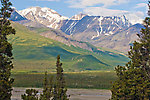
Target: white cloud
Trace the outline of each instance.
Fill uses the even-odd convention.
[[[138,12],[134,12],[130,13],[132,12],[126,13],[124,14],[127,18],[132,24],[140,23],[144,23],[143,22],[144,13],[140,11],[136,11]]]
[[[115,10],[109,9],[102,7],[89,7],[84,9],[84,13],[86,13],[91,15],[100,16],[118,16],[123,14],[124,13],[128,13],[128,11],[122,10]]]
[[[61,1],[59,0],[34,0],[37,1]]]
[[[118,16],[125,15],[129,21],[133,24],[138,23],[142,23],[144,15],[144,13],[140,11],[132,12],[124,10],[115,10],[109,9],[102,7],[89,7],[84,9],[84,13],[97,16]]]
[[[121,5],[124,4],[132,3],[129,1],[136,2],[136,0],[67,0],[67,4],[68,3],[71,5],[68,7],[75,8],[82,8],[83,12],[84,13],[96,16],[118,16],[125,15],[129,20],[132,24],[139,23],[141,23],[145,15],[145,12],[138,11],[135,9],[144,7],[148,9],[147,4],[145,3],[140,3],[135,6],[136,7],[131,7],[131,10],[133,11],[121,10]],[[120,9],[108,9],[113,6],[115,6],[113,5],[120,6]]]
[[[70,4],[70,7],[75,8],[82,8],[89,7],[97,5],[102,4],[102,7],[106,7],[114,5],[118,5],[129,2],[131,0],[69,0],[66,2]]]
[[[147,7],[149,6],[145,3],[140,3],[136,5],[135,8],[138,8]]]

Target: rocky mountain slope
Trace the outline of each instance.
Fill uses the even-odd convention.
[[[92,51],[96,48],[95,47],[86,42],[83,42],[72,39],[70,36],[59,30],[54,29],[50,28],[42,28],[32,27],[28,27],[29,29],[41,35],[41,36],[45,36],[44,37],[52,39],[60,42],[65,44],[69,46],[72,46],[84,49],[91,51]]]
[[[13,12],[12,12],[10,20],[15,21],[19,21],[26,20],[28,19],[19,14],[17,10],[14,8],[13,7]]]
[[[103,47],[112,49],[117,50],[123,52],[127,52],[129,49],[130,44],[134,41],[138,39],[139,38],[135,35],[140,33],[140,28],[141,30],[142,26],[141,24],[136,24],[140,27],[134,27],[137,25],[132,25],[126,18],[125,16],[118,17],[116,16],[112,17],[94,16],[87,16],[89,15],[85,16],[80,20],[67,20],[63,21],[63,24],[60,29],[61,30],[67,34],[72,36],[74,39],[82,41],[88,42],[98,47]]]
[[[112,49],[117,50],[122,52],[127,53],[127,52],[130,48],[130,47],[134,41],[138,39],[137,34],[141,34],[140,33],[141,28],[143,28],[143,25],[139,24],[134,24],[136,25],[133,25],[129,27],[122,30],[120,30],[113,35],[104,36],[100,37],[93,41],[92,39],[90,42],[91,43],[96,45],[94,46],[98,46]]]

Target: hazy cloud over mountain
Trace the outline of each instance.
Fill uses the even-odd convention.
[[[146,3],[140,3],[136,5],[135,8],[137,8],[148,7]]]
[[[125,15],[133,24],[137,23],[141,23],[143,19],[144,15],[145,17],[145,12],[142,11],[137,8],[146,8],[147,6],[147,4],[146,3],[138,3],[133,6],[129,6],[132,5],[134,4],[132,3],[136,3],[136,0],[69,0],[66,2],[70,4],[70,6],[68,7],[73,8],[81,8],[83,9],[83,13],[94,15],[105,16],[116,16]],[[125,5],[129,7],[131,8],[129,9],[123,9],[124,6],[121,5]],[[142,0],[138,0],[140,1],[142,2]]]
[[[106,7],[114,5],[119,5],[120,4],[129,2],[131,0],[69,0],[66,2],[70,3],[70,7],[79,8],[83,8],[93,6],[100,4],[102,7]]]

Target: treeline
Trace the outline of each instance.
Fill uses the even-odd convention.
[[[109,71],[91,71],[89,72],[70,72],[64,73],[64,75],[66,83],[67,88],[76,88],[81,89],[79,88],[90,89],[110,89],[112,85],[112,81],[113,83],[117,78],[116,73],[113,71],[107,72]],[[16,87],[35,87],[42,88],[43,86],[43,80],[44,74],[42,73],[19,73],[15,74],[12,74],[12,76],[15,80],[13,86]],[[49,77],[53,76],[56,77],[56,74],[54,73],[48,72],[48,77]]]
[[[53,76],[49,77],[47,76],[47,72],[45,72],[45,77],[43,83],[43,91],[40,95],[39,97],[38,94],[40,92],[34,89],[28,89],[26,90],[26,94],[22,95],[21,96],[22,99],[25,100],[69,100],[67,96],[67,89],[65,85],[65,81],[63,72],[62,63],[60,63],[60,57],[58,54],[57,58],[56,67],[57,74],[56,72],[56,78],[55,80]]]
[[[141,33],[136,35],[139,37],[139,40],[134,42],[133,44],[134,45],[130,47],[130,51],[128,53],[129,57],[131,60],[124,66],[120,66],[118,65],[115,69],[116,73],[118,77],[118,80],[114,82],[113,86],[111,90],[112,94],[111,100],[150,100],[150,17],[146,17],[143,24],[145,28],[141,29]],[[150,11],[150,0],[148,3],[149,9]],[[150,16],[150,13],[148,13],[149,14]]]

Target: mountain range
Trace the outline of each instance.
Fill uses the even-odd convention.
[[[59,41],[68,45],[72,45],[72,44],[73,43],[68,43],[68,40],[87,42],[97,47],[109,48],[110,49],[116,50],[122,52],[126,54],[129,49],[131,44],[136,40],[138,39],[137,35],[135,34],[140,34],[140,29],[143,28],[143,25],[138,23],[133,25],[130,23],[128,19],[124,15],[120,16],[93,16],[81,13],[70,18],[61,15],[55,11],[49,8],[43,7],[45,8],[37,7],[33,7],[18,11],[16,9],[12,15],[11,20],[19,23],[28,27],[42,27],[49,28],[55,30],[59,30],[59,32],[54,32],[60,35],[59,38],[56,39],[56,35],[58,37],[56,34],[52,34],[47,31],[48,32],[39,33],[43,36],[51,38]],[[14,17],[14,16],[18,16],[19,17]],[[79,44],[77,43],[73,45]]]
[[[13,26],[16,30],[17,34],[9,37],[9,41],[13,44],[14,50],[13,49],[14,55],[15,71],[43,71],[47,70],[54,71],[56,57],[58,54],[62,56],[65,71],[72,71],[95,70],[112,70],[115,66],[124,64],[129,60],[125,55],[129,49],[129,46],[132,46],[133,41],[137,40],[138,38],[135,34],[140,34],[140,30],[144,26],[141,24],[136,24],[132,25],[129,21],[124,15],[120,16],[93,16],[81,13],[76,15],[69,18],[61,15],[55,11],[49,8],[43,7],[45,8],[37,7],[32,7],[20,11],[14,10],[12,14],[10,19],[12,22]]]

